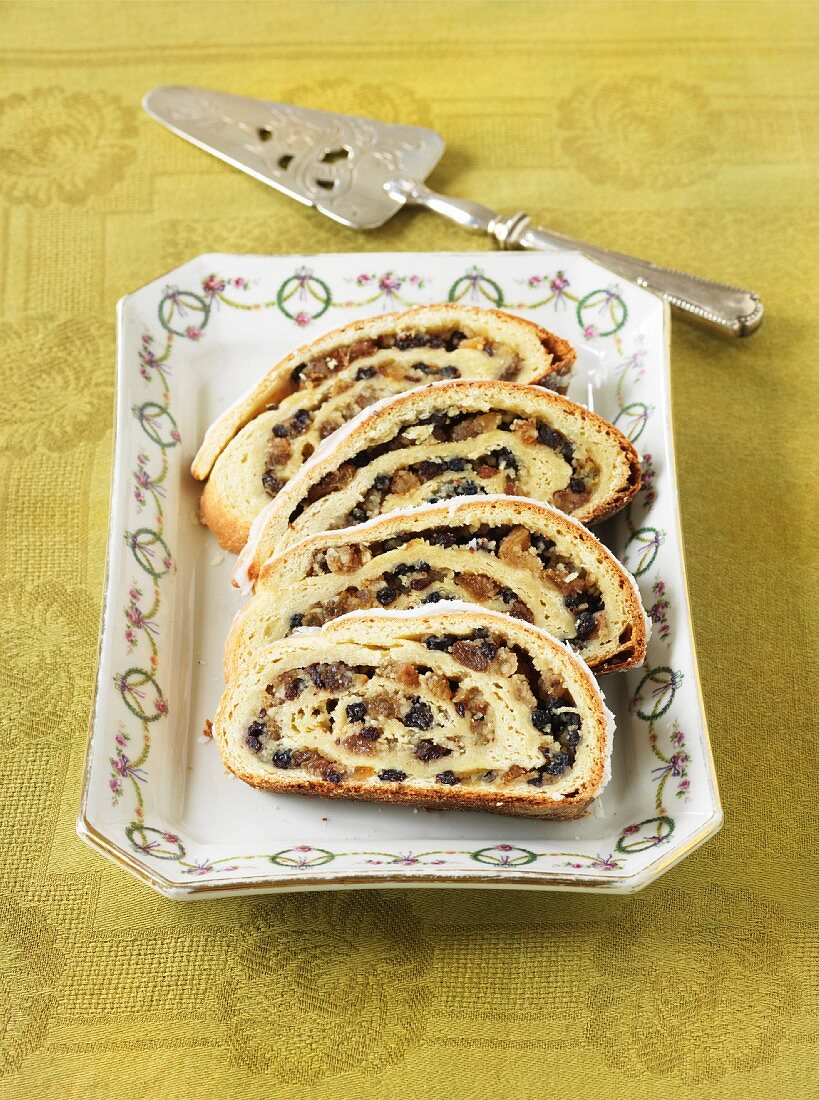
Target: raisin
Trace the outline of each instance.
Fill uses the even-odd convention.
[[[284,692],[284,696],[287,701],[292,701],[298,696],[306,685],[303,679],[297,677],[285,685]]]
[[[482,492],[475,481],[471,479],[466,479],[457,483],[455,492],[453,495],[463,496],[472,495],[478,495]]]
[[[356,466],[350,461],[327,473],[316,485],[312,486],[308,494],[308,502],[311,503],[332,492],[342,490],[348,486],[355,476]]]
[[[491,659],[483,650],[483,643],[461,640],[452,645],[451,655],[462,665],[475,671],[484,672],[488,667]]]
[[[364,523],[368,518],[368,514],[366,509],[363,505],[359,504],[352,509],[349,514],[350,518],[356,523]]]
[[[354,722],[364,721],[363,720],[366,714],[366,705],[362,702],[357,702],[346,705],[346,714],[349,721]]]
[[[504,604],[511,604],[517,601],[517,595],[511,588],[502,588],[499,594]]]
[[[446,770],[436,775],[436,781],[441,784],[451,786],[460,784],[461,780],[450,770]]]
[[[285,465],[292,456],[292,449],[290,444],[287,439],[278,438],[272,440],[268,446],[267,455],[269,462],[277,466]]]
[[[247,745],[253,752],[257,753],[262,749],[262,744],[260,740],[250,732],[248,732],[245,737],[245,741]]]
[[[276,767],[280,769],[290,769],[292,762],[292,755],[290,749],[282,749],[275,752],[272,756],[271,762]]]
[[[457,713],[460,717],[465,717],[465,713],[466,713],[464,704],[460,702],[455,702],[455,709]]]
[[[412,579],[409,584],[410,591],[422,591],[430,586],[433,582],[433,579],[427,572],[418,577]]]
[[[495,452],[495,458],[497,459],[499,467],[518,471],[518,466],[517,461],[513,452],[506,446]]]
[[[368,741],[375,741],[379,739],[381,732],[376,726],[364,726],[359,732],[358,736]]]
[[[555,716],[561,728],[565,730],[574,729],[579,729],[581,722],[580,715],[574,711],[569,711],[563,710],[563,712]],[[561,703],[555,704],[559,707],[565,706],[565,703]]]
[[[300,384],[302,380],[302,375],[307,366],[305,362],[298,364],[291,373],[291,379],[295,384]]]
[[[587,591],[582,591],[578,593],[571,593],[565,597],[564,602],[565,606],[570,610],[575,611],[579,609],[585,610],[593,613],[602,610],[604,605],[602,598],[598,595]]]
[[[428,650],[437,651],[448,651],[456,639],[454,635],[443,635],[441,636],[431,636],[425,639],[425,645]]]
[[[344,738],[343,743],[345,747],[354,753],[367,756],[371,755],[377,751],[372,741],[369,739],[361,737],[360,733],[354,733]]]
[[[452,750],[442,746],[429,739],[423,739],[415,746],[415,754],[418,759],[424,763],[451,755]]]
[[[344,777],[344,773],[339,771],[332,767],[330,767],[325,769],[322,774],[322,778],[331,783],[336,784],[340,783]]]
[[[390,680],[394,679],[397,683],[406,688],[417,688],[419,684],[419,673],[416,665],[408,662],[401,663],[390,661],[383,666],[384,673]]]
[[[538,424],[537,433],[538,442],[555,450],[560,450],[567,441],[565,436],[559,431],[544,423]]]
[[[419,478],[409,470],[401,469],[396,472],[393,476],[390,483],[390,492],[396,495],[403,495],[409,493],[418,488],[421,483]]]
[[[586,492],[586,485],[584,479],[572,477],[569,482],[569,488],[573,493],[582,494]]]
[[[441,378],[451,378],[460,377],[460,371],[454,365],[448,365],[441,368],[439,373]]]
[[[323,687],[322,672],[323,674],[323,666],[316,664],[310,664],[306,670],[314,685],[318,688]]]
[[[531,713],[531,721],[535,728],[542,732],[550,730],[553,717],[551,711],[544,707],[536,707]]]
[[[494,347],[492,343],[488,341],[485,341],[482,349],[484,353],[489,357],[494,357]]]
[[[439,495],[429,498],[429,502],[432,503],[460,496],[485,495],[477,483],[472,479],[459,479],[454,482],[448,484],[443,487]]]
[[[287,425],[284,423],[279,423],[274,426],[273,431],[273,435],[278,438],[285,438],[289,435]]]
[[[381,605],[385,607],[389,606],[394,602],[397,597],[397,592],[389,587],[383,587],[376,592],[376,598]]]
[[[321,664],[312,664],[307,667],[307,672],[314,685],[318,688],[328,690],[341,690],[349,685],[351,677],[350,670],[341,662]]]
[[[493,579],[483,574],[464,572],[459,575],[457,583],[478,600],[482,600],[489,599],[498,593],[498,585]]]
[[[439,592],[435,591],[423,598],[423,604],[431,604],[439,602],[445,597]]]
[[[278,478],[269,471],[265,471],[262,475],[261,481],[265,490],[269,495],[274,496],[284,487],[285,482]]]
[[[442,472],[443,468],[441,464],[430,460],[425,460],[417,465],[418,476],[424,481],[428,481],[437,476]]]
[[[368,702],[368,714],[386,718],[400,718],[400,714],[402,702],[394,692],[386,692],[386,691],[371,697]]]
[[[538,441],[561,453],[565,461],[570,465],[574,454],[574,449],[572,445],[564,435],[560,432],[546,424],[540,424],[537,431],[538,437]]]
[[[604,601],[600,595],[586,592],[588,610],[592,612],[597,612],[603,610],[604,606]]]
[[[565,771],[572,764],[571,758],[568,754],[561,752],[556,752],[543,767],[543,771],[548,775],[557,776],[562,775]]]
[[[572,749],[577,747],[581,740],[581,736],[577,729],[569,729],[560,735],[560,742],[563,747]]]
[[[289,622],[289,626],[291,630],[296,629],[302,626],[303,624],[304,615],[300,613],[297,613],[292,615]]]
[[[430,533],[426,536],[427,540],[431,545],[440,546],[444,548],[449,548],[457,541],[453,533],[449,531],[435,531]]]
[[[447,351],[451,352],[457,349],[462,341],[466,339],[466,334],[459,330],[456,330],[447,338],[445,346]]]
[[[383,474],[378,474],[373,481],[373,488],[379,491],[384,491],[389,487],[391,479],[389,475]]]
[[[258,740],[262,738],[267,732],[267,727],[265,721],[260,718],[258,718],[252,722],[247,731],[248,736],[253,737]]]
[[[403,716],[402,721],[406,727],[415,728],[426,730],[430,729],[434,723],[434,718],[433,713],[429,705],[423,701],[417,696],[412,697],[412,705],[407,714]]]
[[[376,372],[375,368],[371,367],[362,367],[357,370],[355,377],[356,381],[369,379],[375,376]]]
[[[534,617],[531,611],[523,601],[517,600],[509,606],[508,613],[514,617],[530,624],[534,624]]]
[[[594,632],[597,624],[593,614],[587,611],[583,611],[575,620],[576,637],[581,640],[587,640]]]
[[[452,428],[450,435],[451,441],[459,441],[474,438],[485,432],[493,431],[500,422],[501,418],[499,414],[494,412],[486,412],[478,414],[468,415]]]
[[[446,468],[451,471],[460,472],[466,469],[466,459],[457,456],[447,459]]]
[[[387,782],[402,782],[406,777],[406,773],[397,769],[384,769],[377,774],[380,780]]]

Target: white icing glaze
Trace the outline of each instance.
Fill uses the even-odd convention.
[[[237,562],[232,574],[232,583],[245,595],[249,594],[253,587],[249,574],[250,567],[253,563],[256,551],[269,514],[275,504],[275,500],[271,500],[259,513],[254,519],[246,542],[238,557]]]

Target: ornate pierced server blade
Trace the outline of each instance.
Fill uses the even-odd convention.
[[[148,114],[176,134],[273,187],[352,228],[377,228],[403,206],[403,200],[389,195],[383,185],[398,176],[423,181],[444,153],[444,140],[434,131],[419,127],[392,125],[374,120],[186,87],[162,86],[149,92],[142,103]]]

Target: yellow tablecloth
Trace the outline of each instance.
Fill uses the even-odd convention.
[[[810,1093],[816,861],[815,679],[805,661],[815,650],[815,521],[805,489],[815,482],[816,273],[816,5],[783,3],[115,3],[9,3],[0,8],[0,213],[2,625],[0,1093],[10,1097],[372,1097],[807,1097]],[[184,905],[163,900],[85,848],[74,835],[96,648],[108,505],[116,298],[199,252],[383,250],[483,247],[429,214],[402,214],[377,235],[356,235],[238,175],[162,130],[139,111],[142,92],[159,83],[192,84],[431,125],[447,136],[448,154],[433,179],[444,190],[531,212],[547,225],[665,263],[753,287],[764,296],[768,320],[753,340],[731,344],[675,325],[673,375],[684,528],[702,676],[727,820],[721,835],[643,894],[627,898],[468,891],[321,893]]]

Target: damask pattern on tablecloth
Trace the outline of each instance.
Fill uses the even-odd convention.
[[[608,1097],[808,1098],[816,1016],[810,898],[815,753],[804,718],[804,639],[814,636],[804,584],[781,586],[779,552],[807,563],[803,484],[814,447],[808,416],[816,348],[808,325],[815,272],[813,37],[807,6],[794,4],[608,5],[504,5],[273,5],[193,4],[112,4],[7,4],[0,47],[8,76],[0,97],[0,316],[2,320],[0,461],[2,686],[0,806],[0,1090],[15,1100],[203,1095],[285,1098],[494,1096],[511,1081],[520,1097],[542,1097],[546,1078]],[[404,212],[375,235],[354,235],[218,165],[141,117],[139,96],[165,79],[431,125],[445,133],[449,149],[431,184],[510,210],[524,207],[558,229],[762,290],[769,312],[761,334],[734,347],[676,327],[673,366],[681,497],[704,686],[728,816],[724,833],[652,890],[632,899],[440,890],[305,894],[180,906],[153,894],[83,848],[73,834],[95,664],[111,462],[115,299],[202,251],[279,253],[468,248],[476,242],[425,212]],[[671,689],[660,527],[636,507],[629,562],[645,581],[654,632],[651,678],[633,693],[646,736]],[[671,815],[685,809],[675,735],[688,731],[663,724],[656,787]],[[775,712],[803,764],[785,792],[770,792],[770,720]],[[623,406],[620,427],[644,435],[646,412],[637,393]],[[154,466],[134,464],[132,492],[160,492]],[[147,639],[149,581],[133,603],[137,636]],[[658,834],[656,822],[623,836],[624,846]],[[777,591],[779,614],[771,617],[760,594]],[[499,850],[484,858],[512,863],[522,853]]]

